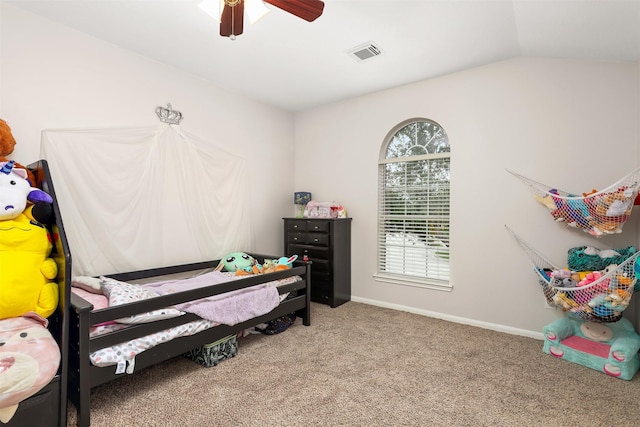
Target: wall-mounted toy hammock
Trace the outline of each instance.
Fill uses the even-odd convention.
[[[537,201],[546,206],[554,219],[558,222],[564,222],[567,226],[577,228],[597,237],[609,234],[620,233],[624,224],[630,217],[640,186],[640,167],[615,183],[600,191],[593,190],[590,192],[579,195],[573,194],[533,180],[508,170],[508,172],[519,178],[530,187]]]
[[[577,272],[556,266],[518,236],[510,229],[506,227],[529,257],[548,304],[561,309],[569,314],[588,321],[604,323],[616,322],[622,318],[622,313],[628,306],[634,291],[638,289],[635,271],[637,267],[640,274],[640,266],[636,266],[640,251],[634,253],[619,264],[613,264],[601,271],[585,272]],[[570,276],[579,276],[574,281]]]

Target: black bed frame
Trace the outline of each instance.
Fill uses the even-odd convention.
[[[27,167],[34,173],[39,187],[53,198],[53,218],[48,230],[56,236],[51,256],[58,264],[59,303],[57,309],[48,319],[48,328],[60,347],[61,359],[57,374],[43,389],[20,403],[17,411],[10,421],[2,426],[11,427],[67,427],[68,399],[74,404],[78,413],[78,427],[90,426],[90,389],[128,374],[115,374],[115,366],[99,368],[90,363],[89,354],[95,350],[136,338],[200,318],[192,314],[186,314],[176,318],[137,325],[92,339],[89,338],[89,329],[92,325],[226,292],[292,276],[300,276],[302,280],[278,288],[280,294],[291,292],[297,296],[286,299],[272,311],[264,315],[233,326],[221,325],[187,337],[181,337],[147,350],[136,357],[136,371],[180,355],[190,350],[238,332],[294,312],[301,318],[305,326],[310,326],[310,298],[311,262],[295,262],[293,269],[262,275],[257,275],[210,287],[163,296],[148,300],[94,311],[91,304],[71,292],[72,260],[47,160],[40,160]],[[196,272],[217,267],[219,260],[108,275],[116,280],[132,281],[181,273]],[[262,263],[265,258],[278,258],[259,254],[250,254]]]
[[[72,293],[70,314],[73,327],[70,331],[69,372],[69,398],[78,411],[78,427],[88,427],[90,423],[90,395],[91,389],[127,374],[115,374],[116,366],[98,367],[90,363],[89,355],[96,350],[127,341],[201,318],[189,313],[174,318],[136,325],[94,338],[89,338],[89,329],[92,325],[154,310],[275,280],[293,276],[300,276],[302,280],[278,287],[280,295],[288,292],[295,296],[286,299],[271,312],[233,326],[221,325],[200,332],[192,336],[180,337],[147,350],[136,356],[135,367],[137,371],[182,354],[190,350],[260,324],[294,312],[301,318],[305,326],[310,325],[310,276],[311,263],[296,262],[291,269],[263,275],[256,275],[208,287],[161,296],[151,299],[93,311],[93,305]],[[202,271],[217,267],[219,260],[108,275],[114,279],[127,282],[183,273]],[[266,259],[278,257],[250,254],[262,263]]]
[[[59,285],[59,303],[57,309],[48,319],[48,329],[60,347],[61,359],[57,374],[45,387],[35,394],[19,403],[18,409],[10,421],[2,425],[8,427],[67,427],[67,392],[68,360],[67,355],[69,344],[69,309],[71,266],[71,258],[49,170],[46,160],[41,160],[27,166],[33,172],[37,182],[37,186],[49,194],[53,199],[53,222],[47,226],[51,234],[56,236],[51,256],[56,261],[58,268],[58,276],[56,280]]]

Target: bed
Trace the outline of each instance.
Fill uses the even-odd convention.
[[[134,302],[97,309],[85,299],[72,292],[70,300],[70,324],[74,326],[69,330],[69,398],[77,410],[79,427],[90,426],[90,393],[92,388],[174,357],[179,356],[193,349],[294,312],[306,326],[310,325],[310,275],[311,263],[297,262],[289,269],[267,274],[250,275],[225,282],[189,290],[184,290]],[[156,345],[136,355],[134,364],[111,363],[106,366],[95,366],[91,357],[102,349],[172,329],[183,327],[203,319],[195,314],[188,312],[178,316],[145,323],[136,323],[124,328],[96,336],[91,336],[92,326],[101,324],[195,301],[261,286],[270,283],[277,283],[277,293],[287,298],[280,298],[276,307],[269,312],[233,325],[222,324],[202,330],[191,335],[181,336]],[[107,275],[108,279],[127,284],[144,286],[145,283],[194,277],[214,269],[219,263],[219,259],[203,262]],[[276,257],[250,253],[260,263]]]
[[[42,131],[41,154],[48,160],[53,180],[58,188],[57,202],[60,206],[73,259],[66,264],[74,276],[93,277],[99,273],[111,279],[131,284],[160,280],[175,276],[189,277],[217,266],[220,260],[208,259],[226,251],[250,249],[253,241],[252,186],[247,159],[207,138],[197,137],[162,119],[161,127],[124,129],[51,129]],[[310,324],[310,263],[299,261],[289,270],[252,276],[213,286],[177,292],[127,304],[98,308],[85,298],[72,292],[66,314],[69,320],[68,371],[68,396],[78,412],[78,424],[83,427],[90,425],[90,395],[93,388],[214,342],[240,331],[295,313],[306,326]],[[278,301],[272,310],[235,324],[223,324],[165,342],[146,349],[123,364],[99,366],[93,363],[100,351],[199,321],[199,316],[191,313],[152,322],[136,324],[98,336],[92,334],[94,326],[131,316],[232,292],[292,277],[300,278],[277,288],[277,294],[293,296]],[[251,255],[260,261],[290,254],[274,256]],[[208,192],[204,182],[219,190],[215,194]]]

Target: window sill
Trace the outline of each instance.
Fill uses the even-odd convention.
[[[405,286],[410,286],[436,290],[450,292],[453,290],[453,286],[448,282],[424,279],[416,278],[411,278],[406,276],[383,274],[374,274],[374,279],[375,281],[388,283]]]

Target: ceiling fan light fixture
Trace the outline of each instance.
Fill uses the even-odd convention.
[[[270,12],[270,9],[266,7],[265,3],[261,0],[244,0],[245,6],[245,11],[249,20],[251,24],[255,24],[259,20]]]
[[[244,0],[245,12],[251,24],[255,23],[270,12],[270,9],[266,7],[265,3],[261,0]],[[198,7],[218,22],[220,22],[223,9],[225,4],[225,0],[202,0],[198,5]],[[236,4],[238,0],[227,3]]]
[[[217,18],[219,9],[220,33],[221,36],[233,39],[239,35],[243,34],[244,20],[245,17],[253,24],[269,12],[270,10],[265,3],[282,10],[306,21],[311,22],[321,16],[324,8],[324,2],[321,0],[218,0],[202,0],[199,4],[202,9],[206,11],[209,15]],[[245,4],[247,13],[245,14]]]
[[[224,0],[202,0],[198,5],[199,8],[218,22],[221,21],[221,15],[223,8],[224,4]]]

